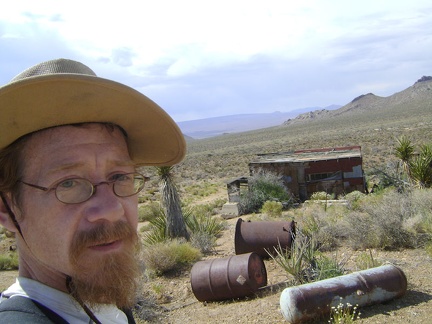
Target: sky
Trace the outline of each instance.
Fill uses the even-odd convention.
[[[286,112],[307,107],[325,107],[333,104],[345,105],[359,95],[370,93],[385,97],[406,89],[424,75],[432,75],[432,2],[428,0],[260,0],[124,0],[120,1],[80,0],[69,1],[59,0],[14,0],[0,10],[0,85],[6,84],[16,75],[28,68],[43,61],[60,58],[77,60],[89,66],[98,76],[123,83],[143,93],[164,108],[176,122],[237,114]]]

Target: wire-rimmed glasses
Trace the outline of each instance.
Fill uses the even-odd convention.
[[[147,178],[140,173],[134,172],[135,173],[116,174],[112,180],[100,182],[101,183],[94,184],[87,179],[83,178],[71,178],[61,181],[53,186],[48,188],[33,184],[28,183],[20,180],[20,182],[28,186],[47,192],[54,190],[57,200],[66,204],[76,204],[84,202],[90,199],[96,192],[98,186],[105,184],[110,185],[112,184],[112,188],[115,195],[119,197],[128,197],[139,193],[143,188]]]

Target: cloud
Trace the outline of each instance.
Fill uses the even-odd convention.
[[[221,1],[138,1],[124,0],[116,7],[99,0],[89,1],[76,0],[73,6],[65,6],[60,1],[47,0],[42,2],[26,1],[15,2],[8,11],[0,11],[0,80],[2,85],[24,69],[41,61],[59,57],[75,59],[87,64],[100,76],[122,82],[144,93],[162,106],[179,121],[231,114],[256,112],[287,111],[299,108],[347,103],[359,95],[370,92],[383,96],[388,96],[409,86],[423,75],[430,75],[432,36],[429,31],[432,23],[432,6],[427,0],[401,1],[371,1],[356,2],[316,0]]]

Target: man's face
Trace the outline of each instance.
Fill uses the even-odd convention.
[[[119,198],[115,195],[110,184],[102,184],[88,201],[77,204],[65,204],[56,199],[54,190],[47,192],[23,185],[20,211],[16,213],[26,242],[19,242],[22,274],[56,288],[64,290],[65,275],[71,276],[80,298],[89,303],[115,303],[125,306],[123,301],[112,300],[107,291],[112,290],[117,280],[127,280],[129,284],[117,282],[127,289],[132,288],[138,269],[134,256],[137,240],[137,196]],[[71,178],[85,178],[95,184],[112,179],[117,174],[135,172],[134,166],[131,161],[123,134],[116,128],[112,132],[100,124],[89,124],[84,126],[64,126],[42,131],[31,137],[23,152],[24,166],[22,180],[29,183],[45,187],[52,187],[60,181]]]

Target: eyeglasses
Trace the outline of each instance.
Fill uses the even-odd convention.
[[[96,192],[98,186],[105,184],[112,184],[112,188],[115,195],[119,197],[128,197],[139,193],[143,189],[145,182],[148,178],[138,173],[129,173],[125,174],[115,174],[112,180],[101,182],[97,184],[94,184],[88,180],[83,178],[72,178],[64,180],[48,188],[28,183],[23,181],[18,181],[31,187],[48,192],[54,189],[57,200],[66,204],[76,204],[84,202],[90,199]]]

